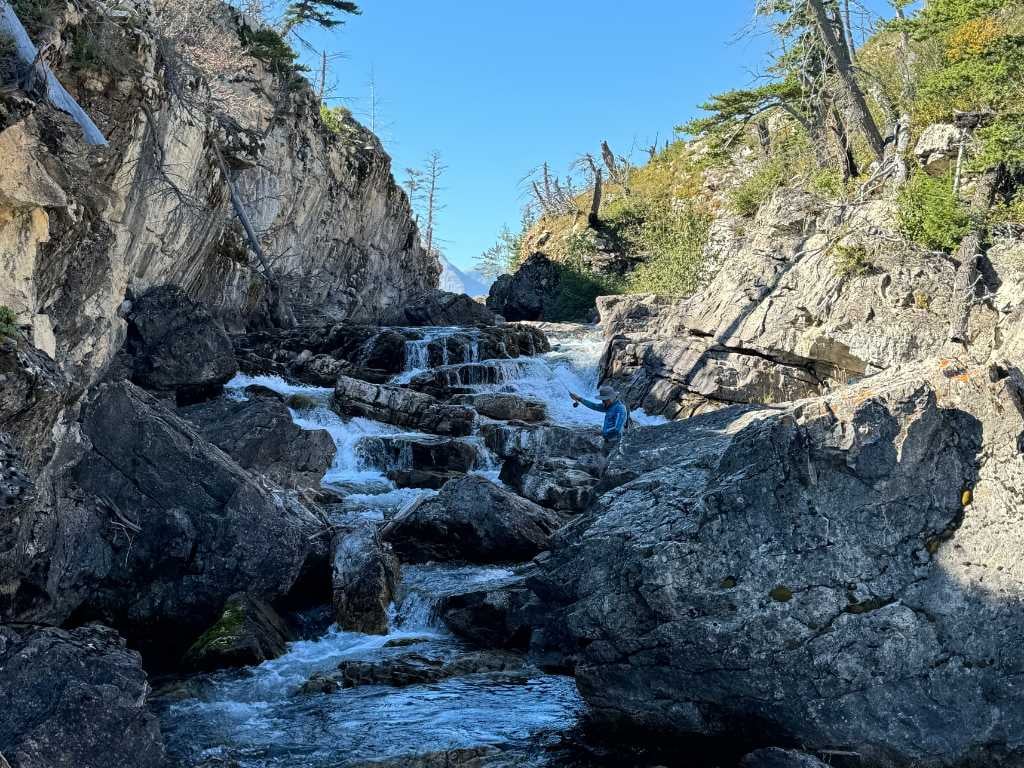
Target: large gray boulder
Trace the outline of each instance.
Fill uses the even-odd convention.
[[[165,655],[175,659],[220,616],[228,597],[241,591],[270,600],[285,597],[296,583],[321,567],[324,595],[330,586],[320,520],[288,494],[264,487],[155,398],[126,382],[98,386],[83,406],[80,429],[90,448],[70,473],[83,498],[60,518],[59,547],[42,587],[79,617],[99,619],[117,628],[156,663]]]
[[[225,383],[237,373],[238,366],[230,338],[206,308],[193,301],[177,286],[167,285],[153,288],[132,301],[127,315],[128,331],[124,351],[131,380],[146,389],[173,396],[182,404],[199,401],[219,393]]]
[[[940,176],[948,172],[956,159],[959,146],[965,135],[959,128],[951,124],[940,123],[927,126],[922,132],[914,149],[914,154],[922,168],[930,175]]]
[[[853,751],[869,764],[885,766],[1019,763],[1024,722],[1015,678],[1024,658],[1018,636],[1024,572],[1019,555],[1024,539],[1016,514],[1024,499],[1024,470],[1019,456],[1021,384],[998,368],[965,368],[947,360],[878,377],[828,396],[773,408],[731,408],[663,426],[636,430],[626,437],[622,456],[611,462],[612,488],[583,516],[559,531],[530,585],[548,606],[549,625],[573,638],[578,685],[596,720],[679,734],[731,734],[750,728],[812,751]]]
[[[522,496],[538,504],[554,509],[575,512],[583,511],[591,502],[605,465],[603,442],[597,429],[573,428],[555,425],[515,423],[505,424],[483,423],[480,428],[487,447],[503,460],[500,476],[502,481],[515,489]]]
[[[481,303],[464,294],[457,294],[434,289],[423,292],[412,298],[397,310],[391,321],[394,325],[425,326],[455,326],[494,325],[496,321],[495,314]]]
[[[382,541],[376,523],[364,522],[339,531],[335,537],[333,547],[333,603],[336,623],[344,630],[373,634],[387,634],[389,627],[388,614],[400,581],[399,563],[390,545]]]
[[[707,250],[708,280],[696,294],[684,299],[650,296],[601,297],[597,303],[608,345],[602,360],[602,378],[616,385],[631,405],[675,420],[732,404],[778,402],[816,395],[896,365],[946,354],[955,264],[945,257],[908,244],[899,230],[896,206],[892,200],[872,199],[837,211],[815,196],[796,189],[781,190],[760,210],[752,223],[721,215],[712,226]],[[1020,304],[1019,291],[976,306],[971,315],[971,345],[986,348],[998,344],[1005,331],[996,328],[1003,311],[1000,300]],[[999,283],[987,276],[979,292],[996,292]]]
[[[338,379],[330,405],[340,415],[348,417],[355,416],[368,418],[402,427],[430,432],[442,435],[465,436],[471,434],[476,414],[470,407],[442,404],[429,395],[399,387],[374,384],[349,377],[343,376]]]
[[[109,768],[116,765],[137,768],[160,768],[166,765],[164,747],[157,718],[147,709],[149,686],[138,653],[128,649],[114,630],[94,624],[70,630],[0,626],[0,691],[4,692],[5,706],[0,707],[0,765],[6,760],[14,768]]]
[[[519,562],[530,559],[546,547],[549,537],[563,522],[560,515],[514,495],[480,476],[469,475],[447,482],[437,496],[423,500],[388,522],[382,532],[384,539],[391,542],[403,562],[449,561],[484,563]]]
[[[528,422],[540,422],[545,420],[547,416],[547,406],[542,400],[520,396],[510,393],[480,393],[482,394],[462,395],[454,397],[451,402],[471,406],[481,415],[491,419],[508,421],[512,420]]]
[[[543,320],[551,311],[560,291],[561,279],[558,266],[544,255],[536,252],[528,258],[516,271],[513,275],[502,275],[493,283],[486,303],[488,308],[510,321],[530,321]]]
[[[324,475],[333,463],[337,447],[326,430],[305,430],[295,424],[288,408],[281,400],[273,396],[252,396],[249,400],[239,402],[220,399],[179,409],[178,414],[193,425],[206,439],[228,454],[242,467],[255,474],[264,476],[273,483],[288,488],[318,488]]]

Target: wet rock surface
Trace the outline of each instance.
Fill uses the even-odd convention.
[[[377,385],[344,376],[338,379],[332,399],[332,408],[341,416],[356,416],[373,419],[397,426],[426,431],[442,435],[465,436],[470,434],[476,417],[475,411],[465,406],[442,404],[429,395],[395,386]]]
[[[417,653],[409,653],[390,659],[377,662],[355,661],[343,661],[334,672],[314,676],[301,687],[300,692],[317,692],[330,693],[342,689],[370,685],[386,685],[400,687],[438,682],[449,678],[469,675],[502,673],[502,681],[510,682],[529,673],[524,658],[520,655],[499,651],[481,651],[461,654],[451,657],[429,656]]]
[[[229,597],[219,620],[199,638],[189,649],[182,661],[185,670],[210,671],[223,668],[252,666],[277,657],[284,653],[286,646],[294,637],[284,621],[266,601],[241,593]]]
[[[743,758],[740,763],[739,768],[825,768],[826,763],[810,755],[792,750],[785,750],[778,748],[768,748],[753,752]]]
[[[487,586],[481,589],[448,595],[439,603],[438,612],[447,626],[457,635],[480,647],[525,650],[529,648],[534,626],[530,610],[539,604],[522,579],[516,579],[506,583]]]
[[[96,624],[70,630],[0,626],[0,688],[6,692],[6,705],[0,708],[0,752],[14,768],[39,768],[61,766],[104,768],[114,765],[161,768],[166,765],[164,747],[158,722],[146,705],[149,688],[139,655],[125,647],[124,641],[113,630]]]
[[[222,399],[179,409],[178,414],[192,425],[209,441],[229,455],[242,467],[255,474],[264,476],[273,483],[288,488],[319,488],[321,479],[334,460],[336,447],[328,432],[321,430],[303,430],[295,424],[287,405],[278,397],[261,395],[258,391],[250,400],[240,402]]]
[[[61,533],[70,548],[68,564],[55,575],[56,600],[82,616],[101,619],[120,629],[133,643],[158,657],[164,652],[182,651],[216,620],[229,595],[243,591],[269,599],[284,597],[310,564],[322,558],[315,536],[323,527],[319,519],[289,495],[266,489],[167,408],[129,383],[100,385],[82,410],[81,430],[92,446],[72,472],[75,480],[86,495]]]
[[[335,621],[344,630],[375,634],[387,634],[389,622],[388,610],[396,594],[400,578],[399,562],[390,545],[382,541],[376,524],[366,521],[336,533],[333,544],[333,566],[332,570],[333,602]]]
[[[392,543],[402,562],[451,561],[492,563],[523,562],[544,549],[550,536],[563,522],[561,516],[506,491],[483,477],[468,475],[448,482],[437,496],[422,500],[388,522],[382,532],[383,538]]]
[[[121,354],[130,379],[147,390],[172,396],[181,404],[199,401],[219,394],[224,386],[239,370],[230,338],[205,307],[193,301],[178,286],[168,285],[151,289],[130,302],[130,309],[127,313],[128,328],[125,346]]]

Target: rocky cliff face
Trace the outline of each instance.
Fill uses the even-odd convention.
[[[439,266],[421,248],[406,196],[391,177],[390,161],[376,137],[351,120],[341,119],[336,133],[322,124],[317,97],[306,84],[285,88],[255,58],[245,58],[235,76],[217,87],[228,102],[231,129],[224,129],[171,93],[181,87],[167,50],[155,42],[153,14],[146,0],[126,0],[105,20],[71,13],[61,20],[62,49],[56,71],[106,133],[111,146],[92,150],[81,143],[77,127],[62,114],[23,100],[8,99],[0,116],[0,160],[5,170],[0,186],[0,304],[14,308],[21,322],[32,325],[36,342],[86,379],[105,364],[119,345],[125,328],[117,310],[126,296],[171,282],[208,307],[231,329],[264,325],[272,321],[267,281],[246,250],[212,146],[215,138],[281,287],[285,317],[376,320],[413,295],[436,285]],[[123,72],[68,61],[72,37],[100,24],[115,25],[118,44],[130,57]],[[220,23],[230,30],[239,22],[224,9]],[[208,86],[201,81],[190,81],[183,87],[202,94]]]
[[[781,191],[750,221],[727,215],[716,220],[708,249],[714,275],[706,287],[690,298],[678,300],[652,296],[605,297],[598,303],[609,344],[602,374],[622,387],[631,403],[677,419],[729,404],[779,402],[816,394],[902,363],[944,353],[961,354],[963,347],[946,349],[956,265],[947,255],[915,249],[898,234],[893,202],[882,199],[835,208],[798,189]],[[971,354],[982,360],[1001,345],[1024,295],[1018,263],[1024,250],[1021,240],[1006,236],[997,239],[989,250],[971,319]]]
[[[567,631],[579,656],[577,682],[599,720],[667,733],[742,733],[764,743],[855,753],[869,765],[947,766],[1020,759],[1021,723],[1014,682],[1023,657],[1016,635],[1024,577],[1016,554],[1023,543],[1015,519],[1022,494],[1019,437],[1023,430],[1019,380],[989,367],[965,368],[946,360],[888,373],[829,395],[778,407],[739,406],[631,434],[605,479],[610,488],[584,516],[564,529],[532,585],[554,610],[548,636]]]

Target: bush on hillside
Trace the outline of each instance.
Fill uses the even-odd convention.
[[[904,233],[910,240],[930,250],[950,251],[956,248],[968,229],[969,217],[966,209],[952,191],[952,180],[950,176],[934,177],[921,172],[913,175],[901,192],[898,199],[899,222]]]
[[[595,308],[597,296],[622,293],[621,279],[595,272],[589,265],[590,259],[596,250],[593,231],[587,230],[573,234],[568,238],[565,257],[556,263],[559,270],[559,294],[545,312],[545,319],[553,322],[572,321],[588,321]]]
[[[680,205],[677,209],[664,204],[648,206],[641,224],[630,233],[631,245],[635,251],[649,254],[647,259],[628,275],[626,290],[631,293],[654,293],[677,296],[687,296],[696,290],[704,264],[704,251],[708,238],[712,217],[693,203],[688,202]]]
[[[0,338],[2,338],[15,335],[17,331],[16,316],[13,310],[6,306],[0,304]]]

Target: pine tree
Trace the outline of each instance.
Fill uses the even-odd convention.
[[[356,3],[345,0],[295,0],[286,6],[282,23],[282,34],[287,35],[296,28],[305,24],[310,23],[329,29],[344,23],[336,14],[346,14],[359,15],[361,11]]]

